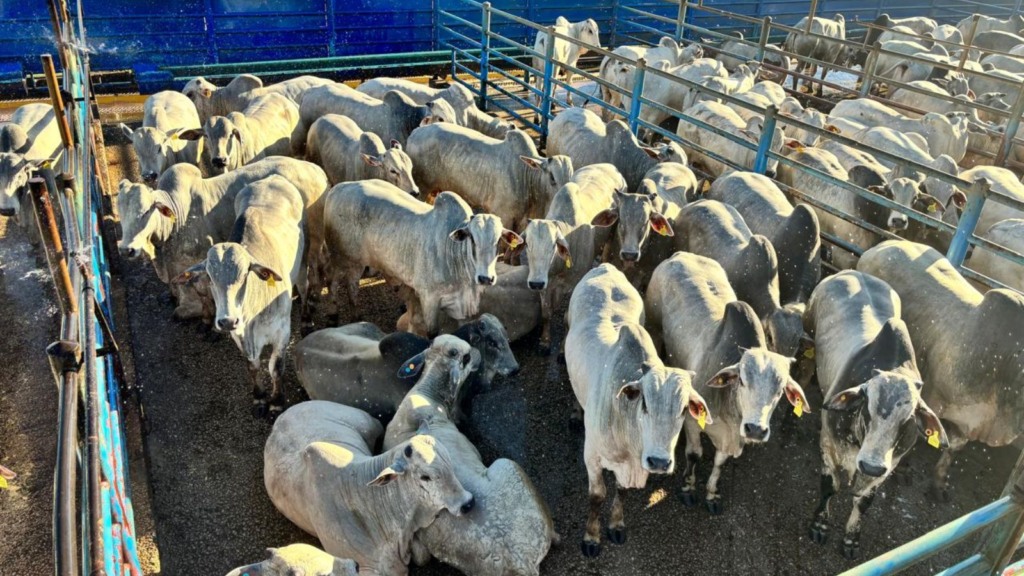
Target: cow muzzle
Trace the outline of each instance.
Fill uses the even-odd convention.
[[[227,157],[214,157],[211,161],[213,167],[223,170],[227,167]]]
[[[672,459],[653,456],[647,456],[644,461],[644,466],[650,473],[667,473],[670,469],[672,465]]]
[[[0,208],[0,216],[9,217],[14,217],[16,214],[16,208]]]
[[[483,275],[478,275],[477,280],[478,284],[487,286],[495,284],[495,277],[491,276]]]
[[[238,318],[220,318],[216,320],[216,327],[218,331],[227,333],[232,332],[237,328],[240,322]]]
[[[619,253],[621,258],[624,262],[637,262],[639,258],[639,252],[628,251],[623,251]]]
[[[888,223],[890,230],[897,231],[903,231],[907,229],[909,225],[907,216],[900,214],[899,216],[890,216]]]
[[[769,429],[756,423],[745,423],[743,426],[743,435],[745,439],[760,442],[767,440],[769,433]]]
[[[538,291],[543,290],[546,286],[546,282],[542,281],[534,281],[530,280],[532,281],[528,281],[528,287],[532,290]]]
[[[884,466],[870,463],[863,461],[858,461],[858,470],[867,476],[874,477],[881,477],[889,470]]]
[[[409,192],[409,194],[413,197],[418,198],[420,195],[420,190],[417,188],[412,188]]]
[[[142,175],[143,181],[147,184],[152,184],[156,182],[158,175],[156,172],[148,172]]]
[[[769,169],[765,171],[764,175],[769,178],[773,178],[773,180],[776,176],[776,171],[771,169]]]

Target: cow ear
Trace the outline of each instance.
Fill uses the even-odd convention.
[[[396,140],[391,138],[390,143],[390,147],[393,149],[397,150],[401,150],[403,149],[401,144]]]
[[[426,351],[424,351],[404,362],[398,373],[398,378],[409,378],[417,376],[422,370],[426,361]]]
[[[207,274],[206,267],[206,262],[205,260],[194,265],[182,272],[170,281],[173,284],[184,285],[191,284],[198,280],[200,277]]]
[[[421,121],[419,125],[421,127],[427,126],[431,124],[433,121],[433,116],[425,116]]]
[[[674,232],[668,220],[661,214],[657,212],[652,212],[649,220],[651,228],[660,235],[670,237],[674,236]]]
[[[741,382],[738,364],[723,368],[704,384],[711,388],[724,388],[730,386],[739,384]]]
[[[592,220],[591,224],[595,226],[606,227],[610,226],[616,223],[618,219],[617,211],[610,209],[606,209],[596,215]]]
[[[793,407],[798,407],[804,412],[810,413],[809,404],[802,388],[796,381],[789,379],[784,388],[787,399]]]
[[[958,190],[950,197],[950,200],[957,208],[962,210],[966,206],[967,200],[966,195],[962,192]]]
[[[183,130],[177,133],[177,138],[183,140],[195,141],[201,139],[204,134],[203,129],[193,128],[189,129]]]
[[[382,470],[372,481],[368,483],[368,486],[378,487],[386,486],[399,477],[401,473],[394,470],[392,465]]]
[[[628,383],[620,388],[616,395],[616,398],[623,397],[630,401],[634,401],[641,397],[642,389],[639,381],[634,381]]]
[[[565,262],[567,268],[572,268],[572,260],[569,246],[563,235],[560,232],[556,237],[555,248],[556,246],[556,252]]]
[[[842,411],[846,411],[855,409],[861,406],[865,398],[865,391],[863,385],[859,385],[839,392],[825,401],[823,408],[827,410]]]
[[[206,98],[210,98],[212,95],[212,90],[205,87],[201,89],[201,93],[202,97]]]
[[[363,153],[362,152],[361,156],[365,164],[374,167],[378,167],[382,166],[382,160],[378,157]]]
[[[698,393],[691,389],[689,397],[687,401],[687,410],[692,417],[699,420],[703,414],[705,421],[705,425],[713,423],[713,419],[710,413],[709,407],[703,397]]]
[[[523,155],[520,155],[520,160],[529,167],[533,169],[540,169],[543,164],[544,159],[540,158],[536,158]]]
[[[659,159],[659,151],[656,149],[644,146],[641,146],[641,149],[650,157],[654,159]]]
[[[134,131],[124,123],[120,123],[119,126],[122,131],[127,137],[131,138],[132,136]]]
[[[271,269],[257,263],[251,263],[248,271],[250,271],[257,275],[257,277],[266,282],[272,286],[277,282],[284,280],[278,273]]]
[[[176,216],[172,208],[160,202],[156,202],[153,207],[163,216],[173,221],[176,220]]]
[[[923,400],[919,400],[918,405],[915,411],[915,415],[919,429],[933,447],[944,449],[949,448],[949,441],[946,433],[937,415],[927,406]],[[938,446],[935,446],[933,438],[937,434]]]
[[[518,234],[512,231],[504,228],[501,234],[501,239],[505,241],[511,249],[514,249],[521,244],[525,242],[523,238]]]
[[[242,143],[242,137],[238,129],[234,128],[232,131],[232,136],[237,139],[238,143]]]
[[[452,240],[460,242],[465,241],[471,235],[467,227],[463,226],[451,232],[449,236]]]

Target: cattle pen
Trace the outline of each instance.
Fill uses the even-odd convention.
[[[275,511],[263,487],[263,447],[271,425],[250,417],[243,365],[228,338],[214,339],[191,324],[173,321],[153,269],[117,256],[117,181],[142,176],[117,122],[139,123],[142,97],[201,75],[221,86],[241,72],[278,80],[311,73],[353,84],[378,76],[412,76],[435,85],[461,83],[477,97],[479,107],[512,121],[544,147],[551,123],[573,98],[584,106],[622,118],[635,136],[679,142],[711,159],[763,174],[777,163],[897,213],[940,240],[950,263],[981,287],[1008,287],[971,268],[972,252],[989,251],[1007,266],[1024,266],[1024,255],[975,234],[985,206],[994,203],[1024,213],[1024,200],[860,142],[844,134],[723,93],[715,98],[763,117],[759,139],[744,139],[650,98],[644,88],[653,79],[706,95],[710,88],[611,51],[627,42],[653,47],[663,35],[714,53],[723,39],[752,48],[761,70],[782,75],[786,92],[808,107],[827,111],[842,99],[867,98],[910,113],[923,111],[889,98],[896,90],[923,93],[915,84],[876,76],[874,63],[888,52],[865,41],[877,15],[925,15],[951,23],[978,12],[1002,18],[1022,14],[1020,1],[1000,4],[953,0],[887,5],[821,0],[736,3],[634,0],[575,2],[436,0],[420,3],[394,1],[375,7],[325,0],[245,13],[245,4],[214,0],[188,3],[203,33],[183,54],[167,56],[100,22],[110,8],[50,0],[50,23],[25,1],[0,26],[12,39],[0,40],[0,88],[20,100],[0,103],[0,121],[26,97],[46,98],[61,121],[62,155],[41,166],[29,183],[41,244],[32,251],[10,248],[32,235],[0,221],[1,288],[13,304],[0,309],[33,343],[57,331],[18,320],[33,307],[60,309],[41,323],[61,324],[58,338],[45,352],[57,385],[46,431],[2,427],[12,441],[0,440],[0,464],[20,473],[0,488],[0,524],[8,526],[45,509],[52,495],[52,558],[22,558],[17,540],[0,546],[0,572],[15,574],[220,574],[258,559],[265,547],[316,541]],[[1019,556],[1024,534],[1024,462],[1015,446],[992,448],[973,444],[957,456],[952,502],[934,503],[922,488],[936,457],[925,445],[904,465],[917,484],[884,486],[857,563],[809,541],[806,531],[818,490],[817,412],[798,421],[778,415],[779,440],[750,450],[742,463],[726,466],[728,507],[719,517],[684,507],[676,496],[678,477],[652,479],[646,492],[627,501],[631,533],[626,547],[608,547],[598,560],[582,558],[577,547],[586,500],[582,434],[566,426],[575,403],[563,363],[539,352],[533,334],[511,346],[523,370],[475,398],[469,434],[487,462],[503,456],[520,462],[547,503],[562,541],[541,564],[541,574],[769,573],[774,574],[997,574]],[[959,221],[949,222],[796,162],[771,142],[776,125],[865,150],[909,173],[917,173],[966,192]],[[846,45],[865,59],[859,66],[842,66],[786,51],[779,46],[801,17],[841,13],[849,16]],[[944,98],[1005,127],[981,134],[969,153],[1021,175],[1018,128],[1024,113],[1024,85],[1017,84],[1003,108]],[[366,318],[389,331],[402,313],[399,297],[380,280],[363,280]],[[675,122],[690,124],[754,153],[751,167],[676,134]],[[48,385],[37,372],[1,384],[0,418],[42,409],[14,393],[14,387]],[[976,33],[972,28],[961,43],[932,39],[964,55],[955,63],[899,56],[960,75],[1007,81],[965,65]],[[887,239],[900,236],[822,202],[803,190],[783,186],[788,196]],[[602,27],[602,46],[584,43],[548,25],[563,14],[571,20],[595,17]],[[587,50],[575,67],[531,45],[538,32]],[[800,92],[796,80],[809,80],[800,63],[832,67],[842,79],[822,81],[826,94]],[[630,66],[633,83],[629,91],[600,77],[599,63],[605,58]],[[32,302],[26,299],[33,254],[54,280]],[[57,448],[52,461],[18,467],[27,445],[51,441]],[[291,361],[285,371],[285,394],[293,403],[304,397]],[[824,243],[856,256],[868,248],[823,232]],[[17,49],[18,23],[51,28]],[[128,23],[160,21],[156,33],[173,27],[173,14],[128,17]],[[455,570],[435,560],[411,574],[454,574]],[[397,25],[382,37],[367,33],[376,18]],[[342,28],[348,10],[365,18],[364,27]],[[266,36],[265,47],[246,37],[248,24]],[[621,107],[606,101],[601,94],[618,93],[629,101]],[[671,123],[645,121],[643,111],[656,110]],[[798,64],[794,70],[772,64],[782,54]],[[0,348],[4,354],[44,354],[11,346]],[[16,538],[39,539],[39,530],[14,533]],[[318,309],[313,323],[326,326],[326,314]],[[555,333],[566,330],[556,313]]]

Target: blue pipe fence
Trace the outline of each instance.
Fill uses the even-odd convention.
[[[93,115],[95,101],[91,93],[88,52],[81,19],[82,7],[79,1],[75,16],[68,13],[66,3],[51,0],[52,33],[63,72],[63,84],[58,86],[50,55],[44,55],[42,60],[64,145],[60,160],[61,175],[58,179],[49,167],[31,181],[40,231],[52,270],[64,270],[53,275],[64,313],[61,340],[48,348],[48,352],[76,349],[76,357],[55,371],[62,399],[58,430],[58,459],[55,477],[54,536],[56,572],[62,576],[84,573],[129,576],[142,574],[137,548],[131,485],[128,476],[128,457],[123,425],[122,386],[126,386],[114,331],[110,276],[111,272],[101,227],[104,197],[96,159],[99,119]],[[56,205],[64,225],[62,235],[52,223],[57,220],[50,206]],[[65,103],[60,92],[71,97]],[[85,406],[80,416],[77,405]]]
[[[502,110],[538,134],[545,143],[553,105],[566,106],[559,92],[563,91],[624,117],[634,134],[644,132],[696,147],[678,135],[645,121],[641,116],[643,109],[654,108],[669,116],[707,130],[758,153],[753,166],[742,167],[712,151],[702,150],[705,155],[731,166],[763,172],[771,160],[807,171],[826,182],[844,189],[951,236],[947,257],[968,277],[995,287],[1006,287],[962,265],[971,246],[989,250],[1018,265],[1024,265],[1023,255],[973,235],[984,203],[990,199],[1024,212],[1024,202],[990,190],[986,182],[969,182],[881,150],[869,149],[874,156],[902,167],[906,173],[916,172],[953,184],[969,197],[957,228],[932,217],[798,163],[770,149],[771,127],[775,122],[862,149],[866,147],[845,136],[767,111],[660,70],[615,54],[601,47],[589,45],[516,15],[473,0],[459,0],[479,11],[474,23],[461,10],[459,14],[443,10],[439,13],[438,36],[452,52],[452,76],[476,94],[486,106]],[[643,87],[653,76],[765,116],[761,139],[755,144],[643,96]],[[698,12],[710,10],[718,17],[747,18],[698,4],[667,5],[672,9],[655,14],[622,2],[616,9],[631,18],[616,18],[618,33],[628,28],[647,34],[644,44],[654,45],[662,34],[681,38],[688,32],[699,39],[723,34],[689,23],[700,20]],[[550,41],[547,54],[533,51],[532,38],[540,31],[580,46],[598,57],[609,57],[635,67],[635,84],[631,92],[610,84],[581,66],[573,67],[552,58]],[[622,95],[628,109],[617,108],[602,99],[595,91],[583,92],[578,86],[553,76],[556,66]],[[878,228],[806,196],[799,190],[788,190],[794,197],[888,238],[898,238],[895,234]],[[763,56],[778,50],[765,45],[773,30],[796,31],[767,17],[760,19],[757,45]],[[1002,146],[1008,152],[1024,106],[1024,89],[1010,113],[987,109],[1010,118]],[[824,239],[857,255],[866,249],[827,235]],[[494,53],[495,47],[521,51],[525,59]],[[513,24],[531,31],[508,37],[495,30],[514,29]],[[493,73],[512,84],[509,91],[488,80]],[[871,84],[870,72],[848,71],[861,77],[867,89]],[[485,44],[489,47],[490,57],[475,56],[470,50],[481,50]],[[661,27],[657,28],[632,20],[637,14]],[[538,88],[529,82],[530,76],[543,79]],[[485,95],[489,85],[498,98]],[[762,61],[764,69],[782,71]],[[840,89],[856,94],[860,92],[836,85]],[[532,112],[537,121],[524,117]],[[864,47],[851,40],[850,46]],[[808,77],[790,72],[796,77]]]

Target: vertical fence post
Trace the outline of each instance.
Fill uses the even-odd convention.
[[[540,131],[542,147],[546,146],[549,119],[551,111],[554,87],[553,85],[554,65],[553,59],[556,28],[550,25],[547,29],[548,39],[545,45],[544,68],[543,86],[541,106],[541,119]]]
[[[679,0],[679,7],[677,15],[676,24],[675,39],[677,43],[682,41],[686,33],[685,27],[688,9],[688,0]]]
[[[1021,115],[1024,114],[1024,85],[1022,85],[1018,91],[1017,97],[1010,113],[997,156],[994,162],[994,166],[1005,166],[1006,161],[1012,150],[1014,140],[1021,121]]]
[[[860,93],[861,97],[867,97],[870,93],[871,88],[874,80],[875,69],[880,49],[880,44],[876,42],[872,47],[868,56],[862,69],[862,81],[860,89]]]
[[[981,15],[976,13],[972,17],[971,28],[969,34],[964,40],[965,47],[962,50],[957,68],[957,73],[962,73],[964,67],[969,55],[971,48],[973,47],[979,21]]]
[[[480,98],[479,109],[486,111],[488,102],[487,97],[487,86],[489,79],[489,55],[491,44],[490,32],[492,15],[491,10],[491,4],[485,1],[482,5],[482,18],[481,41],[480,64],[479,68],[480,74]]]
[[[634,84],[631,99],[628,122],[629,127],[632,133],[636,136],[638,129],[638,124],[641,107],[641,98],[643,91],[647,66],[645,58],[638,58],[634,73]]]
[[[762,125],[762,133],[758,145],[757,154],[752,171],[759,174],[764,174],[767,170],[770,148],[773,138],[776,126],[778,109],[773,104],[767,108]]]
[[[610,35],[610,45],[613,47],[618,46],[617,26],[619,19],[620,13],[618,0],[612,0],[612,17]]]
[[[762,21],[759,40],[758,50],[756,59],[763,64],[766,46],[770,35],[772,20],[771,16],[765,16]]]
[[[812,23],[816,15],[816,11],[818,6],[818,0],[811,0],[811,2],[807,20],[805,24],[805,33],[810,33]]]
[[[1024,514],[1019,513],[991,527],[983,538],[978,551],[985,559],[988,565],[1000,569],[1004,567],[1010,562],[1024,531]],[[1002,497],[1010,496],[1019,507],[1024,506],[1024,454],[1019,459],[1002,494]]]
[[[978,179],[972,183],[967,192],[968,199],[946,257],[957,269],[961,268],[969,247],[969,241],[973,234],[980,218],[982,208],[990,191],[990,183],[985,179]]]

